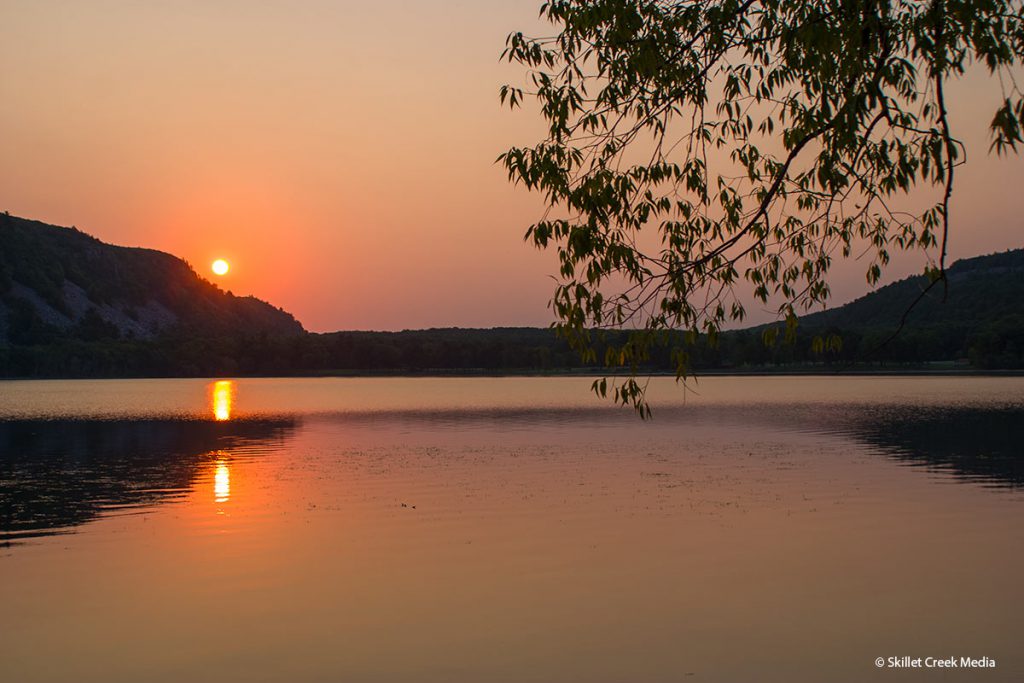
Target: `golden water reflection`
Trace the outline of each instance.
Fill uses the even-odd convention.
[[[216,503],[223,503],[228,501],[230,497],[230,470],[227,459],[221,454],[216,462],[214,476],[214,495]]]
[[[215,420],[220,421],[227,421],[231,419],[235,388],[234,382],[230,380],[221,380],[214,382],[211,386],[211,407]]]

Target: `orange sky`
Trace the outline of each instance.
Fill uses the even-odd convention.
[[[186,258],[205,276],[214,257],[230,259],[233,271],[220,284],[239,294],[253,294],[291,311],[311,330],[414,328],[436,326],[545,325],[555,259],[521,242],[526,226],[540,214],[541,200],[509,185],[494,159],[504,148],[538,140],[543,128],[538,118],[499,107],[496,90],[502,83],[519,80],[520,70],[497,61],[509,30],[534,30],[540,0],[437,0],[433,2],[169,2],[0,0],[0,210],[61,225],[74,225],[108,242],[161,249]],[[998,160],[987,156],[986,129],[999,89],[982,73],[951,88],[957,130],[969,145],[969,164],[959,172],[950,252],[954,258],[1023,246],[1022,232],[1024,163],[1020,157]],[[861,264],[838,267],[834,297],[838,303],[867,292]],[[888,279],[921,270],[923,255],[899,258]]]

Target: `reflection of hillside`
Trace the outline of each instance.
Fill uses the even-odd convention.
[[[228,451],[241,447],[257,447],[286,439],[298,424],[293,418],[255,421],[213,422],[173,420],[92,421],[53,421],[39,420],[0,422],[0,541],[49,533],[61,528],[86,523],[111,508],[152,504],[185,494],[191,487],[200,467],[216,451]]]
[[[965,479],[986,482],[993,485],[1014,488],[1024,486],[1024,409],[968,408],[946,408],[912,412],[908,410],[881,416],[876,415],[855,425],[852,429],[859,438],[882,449],[891,456],[907,464],[935,467]]]

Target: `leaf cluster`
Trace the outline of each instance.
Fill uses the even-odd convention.
[[[527,242],[557,251],[560,267],[552,304],[558,331],[588,360],[603,330],[630,329],[627,341],[604,349],[606,366],[637,370],[657,344],[672,344],[678,378],[689,372],[687,348],[671,330],[714,340],[726,324],[743,320],[751,301],[775,308],[786,336],[792,338],[798,313],[824,304],[830,296],[829,271],[836,258],[865,257],[867,282],[877,283],[893,249],[923,249],[932,255],[936,282],[944,279],[950,196],[965,151],[950,129],[944,86],[976,64],[987,70],[1002,89],[1002,102],[991,122],[991,148],[998,153],[1014,152],[1021,143],[1024,95],[1012,76],[1024,55],[1024,4],[1009,0],[709,0],[550,0],[539,13],[558,30],[555,36],[536,38],[510,34],[503,57],[526,68],[526,84],[501,88],[500,99],[514,108],[534,101],[547,125],[546,137],[533,146],[511,148],[498,158],[512,181],[544,195],[549,210],[525,232]],[[634,377],[614,387],[613,398],[646,413],[643,388]],[[920,205],[908,211],[899,199],[919,188],[914,197]],[[595,392],[608,394],[607,384],[595,383]]]

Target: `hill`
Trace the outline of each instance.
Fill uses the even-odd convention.
[[[75,341],[148,341],[171,338],[222,337],[259,334],[272,335],[294,335],[303,333],[303,327],[290,314],[254,297],[237,297],[202,278],[182,259],[157,250],[112,246],[73,228],[59,227],[2,214],[0,220],[0,343],[19,345],[57,344]]]
[[[916,326],[942,324],[984,325],[1007,316],[1024,314],[1024,249],[955,261],[947,270],[948,288],[944,290],[940,282],[907,314],[908,307],[929,284],[925,276],[910,277],[881,288],[846,305],[806,316],[801,319],[802,324],[815,327],[830,326],[852,329],[866,327],[896,327],[906,312],[908,324]]]
[[[947,269],[947,286],[936,285],[911,309],[913,303],[928,286],[926,276],[909,277],[889,285],[843,306],[802,317],[800,322],[805,334],[839,334],[844,340],[843,357],[849,361],[888,360],[907,362],[954,360],[967,361],[979,368],[1019,368],[1024,366],[1024,249],[959,260]],[[896,337],[891,337],[905,317],[904,327]]]

